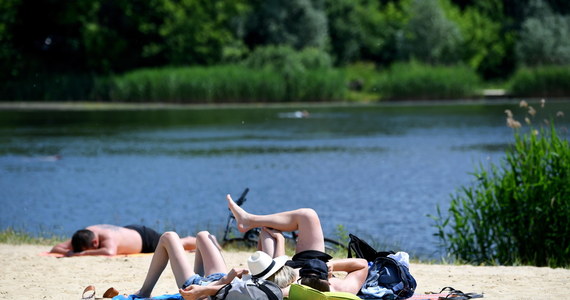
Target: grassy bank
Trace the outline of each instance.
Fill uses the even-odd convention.
[[[39,74],[17,80],[1,82],[0,87],[0,101],[83,101],[147,103],[182,103],[186,104],[231,103],[346,102],[364,102],[416,100],[471,99],[481,98],[483,88],[496,88],[497,82],[490,83],[482,81],[473,70],[465,66],[434,66],[411,62],[394,64],[389,68],[378,68],[373,64],[362,63],[340,68],[291,69],[281,70],[274,68],[253,68],[238,64],[206,67],[189,67],[141,69],[105,77],[86,74]],[[570,96],[570,68],[563,66],[545,66],[537,68],[522,68],[503,83],[498,83],[500,88],[505,88],[511,95],[519,97],[559,97]]]
[[[11,228],[8,228],[0,231],[0,243],[9,244],[14,244],[18,245],[21,244],[44,245],[54,245],[63,242],[66,238],[61,236],[57,236],[52,234],[37,235],[33,235],[29,233]]]

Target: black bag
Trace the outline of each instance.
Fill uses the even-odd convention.
[[[367,243],[354,235],[349,233],[350,240],[348,244],[348,258],[352,258],[352,252],[354,252],[354,258],[363,258],[370,262],[374,261],[378,257],[385,257],[390,254],[394,254],[394,251],[383,251],[379,252],[377,251]]]
[[[369,263],[369,272],[366,281],[358,295],[365,299],[397,299],[395,300],[405,299],[413,296],[417,283],[409,271],[407,267],[394,259],[387,256],[395,253],[391,251],[377,251],[364,241],[349,233],[350,240],[348,246],[348,257],[351,258],[353,251],[356,258],[365,258]],[[379,287],[387,289],[392,292],[376,296],[369,293],[363,294],[362,290],[374,290],[374,287]]]
[[[235,281],[222,287],[216,294],[216,295],[209,298],[212,300],[264,300],[283,300],[283,295],[281,289],[273,282],[261,279],[252,278],[247,280]]]

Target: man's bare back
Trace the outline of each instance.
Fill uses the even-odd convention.
[[[88,226],[86,229],[91,230],[99,240],[99,248],[114,249],[116,253],[109,255],[124,254],[128,254],[141,253],[142,247],[142,237],[137,231],[128,228],[106,224],[99,225]]]
[[[92,232],[94,238],[80,251],[74,251],[71,239],[53,247],[51,253],[60,253],[69,256],[100,255],[109,255],[134,254],[144,252],[153,252],[156,245],[152,245],[155,241],[157,245],[160,234],[149,228],[142,226],[131,225],[124,227],[106,224],[88,226],[85,230]],[[189,236],[181,239],[186,250],[195,250],[195,238]]]

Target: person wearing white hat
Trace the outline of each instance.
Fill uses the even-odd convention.
[[[238,230],[245,232],[250,229],[258,227],[262,228],[259,241],[259,248],[275,257],[284,254],[284,240],[281,234],[282,231],[298,231],[295,256],[285,264],[297,269],[300,268],[300,279],[299,283],[307,285],[322,291],[345,292],[357,294],[366,280],[368,273],[368,263],[365,259],[353,258],[329,260],[333,258],[325,253],[324,236],[319,217],[315,210],[306,208],[266,215],[257,215],[249,213],[235,203],[228,193],[227,198],[228,206],[236,219]],[[331,276],[333,271],[347,272],[345,278],[336,278]]]
[[[292,268],[285,266],[287,256],[273,258],[263,252],[259,251],[250,256],[248,260],[248,266],[250,270],[242,268],[233,268],[228,271],[224,260],[215,237],[205,230],[196,234],[196,248],[194,266],[193,270],[188,260],[180,238],[175,232],[167,232],[162,235],[151,261],[145,280],[140,290],[126,299],[148,298],[169,261],[178,286],[180,287],[179,292],[184,299],[200,299],[210,296],[214,296],[224,285],[248,276],[268,280],[274,282],[281,288],[287,287],[294,279],[294,272]]]

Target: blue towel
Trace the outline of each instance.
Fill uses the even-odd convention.
[[[167,294],[150,298],[145,298],[139,297],[135,295],[123,296],[125,295],[119,295],[112,298],[112,300],[136,300],[134,299],[142,300],[146,299],[175,300],[183,300],[183,297],[178,293],[176,294]]]

